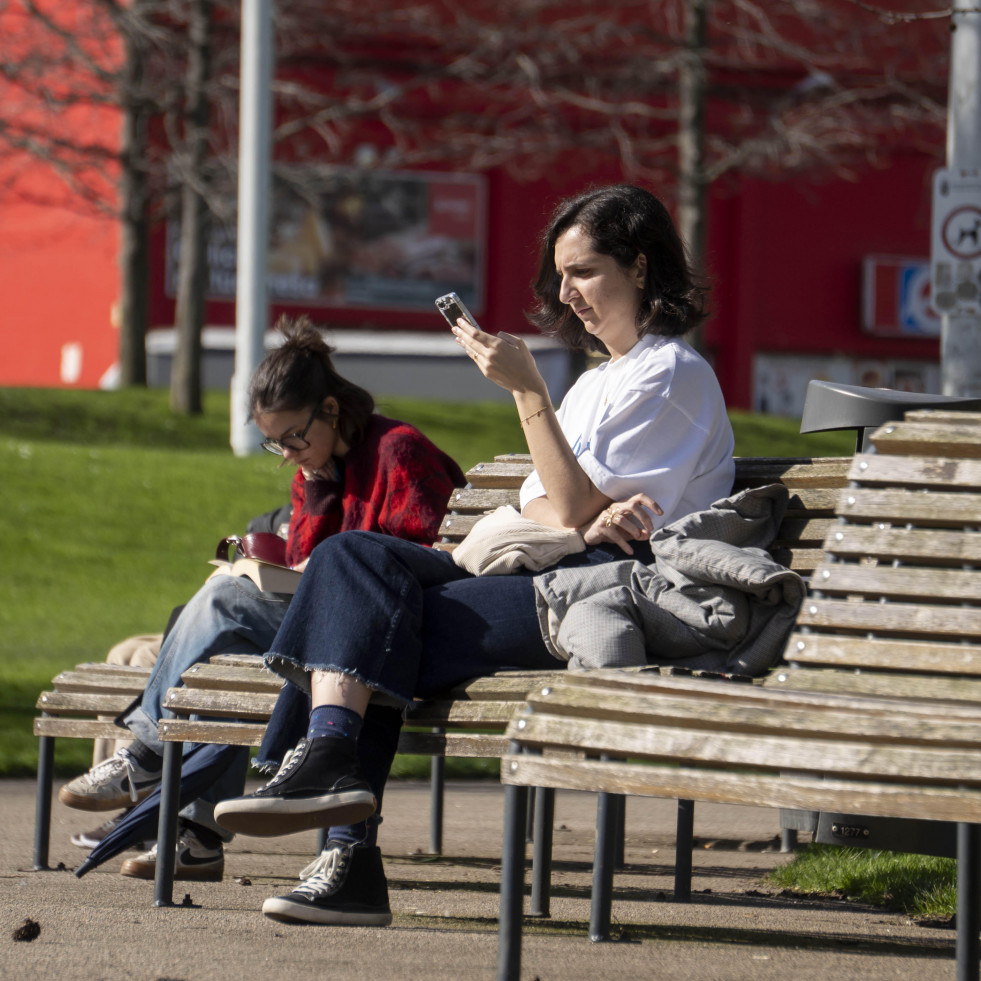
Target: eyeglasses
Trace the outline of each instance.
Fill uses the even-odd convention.
[[[315,407],[303,429],[297,432],[288,434],[280,438],[266,438],[260,444],[263,449],[273,454],[283,455],[287,449],[294,451],[300,451],[309,447],[310,443],[306,438],[307,433],[320,412],[320,406]]]

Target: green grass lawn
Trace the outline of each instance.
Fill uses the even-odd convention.
[[[208,573],[207,561],[220,537],[242,531],[249,518],[286,502],[291,474],[267,454],[237,459],[228,447],[228,394],[207,393],[204,415],[192,419],[170,414],[165,391],[88,392],[64,390],[0,389],[0,556],[0,732],[0,776],[34,774],[37,748],[31,725],[36,697],[55,673],[84,660],[102,660],[110,646],[131,634],[162,631],[172,608],[190,597]],[[451,404],[429,401],[380,399],[379,410],[416,424],[465,469],[497,453],[525,449],[513,407],[501,404]],[[831,455],[851,453],[853,437],[846,433],[799,436],[796,421],[733,413],[739,455]],[[85,767],[91,748],[84,740],[61,740],[57,745],[56,766],[61,774],[75,774]]]
[[[791,862],[775,870],[769,877],[772,882],[802,894],[834,895],[904,913],[912,917],[942,920],[952,916],[956,906],[956,862],[952,859],[893,853],[827,845],[811,844],[803,848]]]

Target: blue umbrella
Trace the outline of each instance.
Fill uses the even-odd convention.
[[[158,785],[151,794],[121,818],[119,822],[88,855],[74,873],[76,877],[80,877],[137,842],[157,837],[162,787]],[[214,782],[219,775],[235,762],[234,756],[248,751],[242,747],[210,744],[199,744],[187,753],[182,761],[178,808],[182,808],[195,799]]]

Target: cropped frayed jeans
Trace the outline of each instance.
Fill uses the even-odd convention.
[[[208,579],[183,609],[162,644],[160,653],[140,699],[123,717],[123,721],[138,740],[159,755],[163,754],[164,743],[159,739],[158,724],[163,712],[162,703],[168,689],[181,685],[181,674],[197,663],[205,662],[214,655],[228,653],[264,654],[271,646],[290,602],[290,596],[260,591],[248,577],[222,575]],[[243,793],[248,759],[247,748],[239,748],[233,755],[232,761],[212,787],[181,811],[181,816],[211,829],[227,841],[231,835],[215,823],[213,813],[214,803]],[[193,748],[188,743],[185,752]]]
[[[295,714],[302,713],[300,692],[310,692],[310,671],[319,670],[349,674],[403,707],[416,698],[430,697],[468,679],[506,670],[557,670],[565,665],[547,650],[541,635],[532,572],[522,571],[511,575],[475,577],[457,566],[450,554],[375,533],[354,531],[333,536],[315,547],[292,602],[266,658],[268,666],[292,683],[284,688],[279,701],[295,706],[292,712],[276,709],[258,758],[263,762],[279,760],[299,730]],[[372,702],[358,741],[358,756],[379,802],[397,746],[401,713]],[[565,558],[559,566],[587,565],[627,558],[619,549],[599,547]],[[363,827],[331,830],[331,836],[346,840],[363,840]],[[650,552],[643,542],[633,556],[643,562]]]

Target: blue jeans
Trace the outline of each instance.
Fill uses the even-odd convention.
[[[162,703],[167,690],[181,684],[181,675],[196,663],[206,662],[213,655],[225,653],[263,654],[270,648],[289,605],[290,596],[260,591],[247,577],[219,576],[207,580],[184,608],[162,644],[161,650],[138,704],[125,714],[123,721],[139,741],[159,755],[163,753],[163,742],[159,739],[158,724],[163,712]],[[243,793],[249,752],[243,747],[221,777],[204,795],[181,811],[182,816],[213,830],[227,840],[231,836],[214,822],[213,809],[216,802]]]
[[[499,671],[557,669],[565,665],[548,652],[541,635],[531,572],[477,578],[456,566],[449,554],[376,533],[352,531],[334,536],[315,547],[298,589],[266,658],[269,668],[283,675],[297,689],[310,692],[310,671],[323,670],[348,674],[402,704],[434,695],[468,679]],[[378,731],[385,722],[368,712],[359,741],[359,758],[379,799],[398,743]],[[618,549],[590,548],[561,562],[559,566],[586,565],[626,558]],[[290,744],[276,746],[277,732],[285,733],[290,720],[282,717],[283,728],[269,729],[259,758],[280,757]],[[356,829],[332,829],[330,836],[356,840]],[[287,685],[281,698],[298,698]],[[644,561],[645,548],[637,548],[637,557]]]

